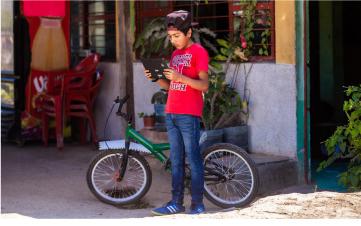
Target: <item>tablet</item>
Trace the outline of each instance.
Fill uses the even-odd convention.
[[[143,64],[145,69],[150,71],[150,72],[152,75],[152,81],[154,82],[158,80],[159,79],[166,79],[166,78],[163,74],[163,70],[167,68],[169,68],[169,63],[163,58],[145,58],[141,59],[141,61]]]

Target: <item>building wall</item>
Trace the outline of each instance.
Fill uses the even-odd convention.
[[[275,1],[275,26],[276,34],[275,32],[276,46],[276,63],[283,64],[295,64],[295,33],[295,5],[294,0],[288,1]]]
[[[138,113],[142,112],[147,113],[154,113],[154,108],[151,102],[152,95],[156,92],[160,90],[160,88],[158,84],[154,82],[149,81],[144,75],[144,70],[143,65],[141,62],[137,61],[133,63],[133,71],[134,75],[133,79],[134,83],[134,101],[135,105],[134,109],[136,117],[135,120],[136,129],[139,130],[143,128],[144,126],[143,121],[144,120],[138,117]]]
[[[112,113],[110,114],[105,135],[104,130],[105,123],[113,104],[113,100],[118,96],[122,97],[125,96],[125,77],[120,75],[121,69],[120,64],[116,63],[100,63],[99,69],[104,72],[104,78],[101,84],[98,95],[96,99],[95,106],[95,114],[98,140],[109,139],[119,139],[124,136],[124,130],[126,123],[120,117],[115,115],[118,105],[115,106]]]
[[[250,132],[249,136],[250,150],[255,153],[266,153],[296,158],[296,85],[295,66],[293,65],[268,63],[256,63],[253,67],[248,78],[247,87],[250,91],[250,115],[248,123]],[[145,112],[149,113],[154,111],[153,106],[150,101],[153,94],[160,89],[158,85],[147,80],[143,74],[143,65],[139,62],[135,62],[133,67],[134,71],[135,103],[135,112]],[[243,95],[245,76],[243,65],[237,73],[236,90]],[[235,69],[235,65],[231,65],[227,77],[230,81]],[[143,126],[142,119],[136,118],[136,128],[140,130]],[[251,64],[246,64],[246,71],[248,71]]]
[[[257,153],[266,153],[287,156],[295,159],[297,150],[297,141],[296,136],[297,132],[296,113],[296,82],[295,57],[296,53],[295,40],[295,1],[276,1],[275,5],[276,53],[276,63],[260,63],[254,64],[252,70],[248,79],[247,86],[250,91],[250,117],[248,122],[250,131],[249,137],[250,151]],[[153,110],[150,101],[151,95],[159,89],[157,85],[146,80],[142,75],[142,67],[140,63],[134,63],[134,86],[136,91],[135,98],[135,112],[149,112]],[[239,93],[243,93],[243,89],[245,74],[242,66],[238,74],[236,88]],[[232,65],[227,75],[228,80],[234,72],[235,65]],[[142,128],[142,121],[137,118],[136,123],[137,129]],[[246,68],[249,68],[251,64],[247,64]]]
[[[121,98],[125,96],[126,90],[126,65],[124,61],[125,54],[122,51],[120,46],[124,44],[124,36],[119,36],[120,30],[119,24],[124,26],[124,18],[118,16],[124,11],[120,8],[124,6],[122,2],[116,1],[116,11],[117,19],[115,20],[116,24],[116,35],[117,33],[116,46],[117,62],[113,63],[105,62],[100,63],[99,69],[104,72],[104,79],[99,90],[95,105],[95,112],[97,131],[98,138],[101,140],[108,139],[119,139],[124,138],[125,127],[127,123],[120,116],[116,116],[115,113],[118,109],[118,105],[114,105],[113,112],[110,112],[112,108],[114,99],[118,96]],[[109,117],[106,129],[104,132],[104,130],[108,115]],[[126,105],[124,105],[123,112],[126,112]]]
[[[249,106],[250,110],[250,115],[248,123],[249,127],[249,142],[251,152],[258,153],[265,153],[290,157],[295,159],[297,146],[296,133],[296,78],[294,65],[267,63],[258,63],[253,65],[252,69],[249,74],[246,87],[250,92],[249,96],[250,100]],[[238,74],[236,86],[237,91],[243,96],[245,73],[243,66],[241,66]],[[235,65],[232,65],[227,76],[229,80],[234,73]],[[251,64],[246,64],[246,71],[249,71]]]
[[[295,6],[294,1],[276,1],[276,63],[258,63],[254,64],[247,85],[250,91],[250,117],[248,122],[250,131],[249,137],[250,151],[257,153],[266,153],[291,157],[296,158],[297,147],[296,100],[297,91],[296,86],[295,51]],[[107,73],[99,98],[96,112],[97,116],[97,126],[99,137],[103,137],[104,123],[106,119],[106,115],[111,107],[112,101],[114,97],[125,90],[125,83],[120,81],[119,75],[121,70],[117,64],[102,64]],[[143,112],[150,113],[155,112],[151,103],[151,96],[160,89],[156,83],[149,82],[143,75],[143,67],[141,63],[137,61],[133,63],[134,81],[135,124],[137,130],[143,128],[143,121],[137,117],[137,113]],[[107,138],[119,138],[119,131],[123,137],[124,124],[122,124],[120,119],[115,117],[113,112],[109,121]],[[241,66],[238,76],[236,88],[242,94],[245,74]],[[228,76],[233,75],[235,65],[231,65]],[[246,68],[250,67],[249,63]]]

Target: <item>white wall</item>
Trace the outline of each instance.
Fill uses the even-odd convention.
[[[126,88],[125,81],[125,73],[120,68],[120,63],[100,63],[99,69],[104,72],[104,79],[101,85],[98,96],[97,96],[94,110],[96,119],[97,133],[99,139],[115,139],[124,138],[124,131],[126,124],[124,120],[115,114],[118,105],[115,106],[113,111],[110,116],[106,130],[106,134],[104,136],[104,128],[106,119],[113,104],[113,101],[117,96],[124,97]],[[157,83],[150,82],[144,77],[143,67],[141,62],[136,62],[133,64],[134,82],[134,91],[135,115],[136,129],[139,130],[143,128],[143,120],[138,117],[138,113],[142,112],[149,113],[154,113],[154,108],[151,102],[152,95],[160,89]],[[125,111],[126,107],[124,104],[123,111]]]
[[[139,130],[143,128],[144,127],[143,122],[143,120],[138,117],[138,113],[142,112],[147,113],[154,113],[154,107],[151,103],[151,99],[153,94],[158,91],[160,90],[160,88],[158,84],[154,82],[149,81],[144,75],[144,71],[143,64],[138,61],[133,63],[134,80],[134,100],[135,110],[136,120],[135,118],[136,129]]]
[[[251,152],[258,153],[265,153],[286,156],[296,159],[296,149],[297,145],[296,136],[297,129],[296,124],[296,73],[294,65],[267,63],[258,63],[254,65],[248,80],[248,86],[250,90],[250,117],[248,122],[250,129],[249,140]],[[99,67],[105,70],[105,78],[98,97],[96,113],[97,121],[97,129],[99,137],[103,137],[104,122],[107,114],[111,107],[113,99],[118,95],[123,96],[125,91],[125,80],[120,76],[120,71],[119,64],[104,64]],[[134,79],[134,98],[137,130],[143,128],[143,121],[137,117],[137,113],[141,112],[150,113],[155,112],[151,103],[151,96],[160,89],[156,83],[149,82],[144,76],[142,63],[138,62],[133,63]],[[112,113],[107,131],[107,138],[114,139],[124,135],[124,126],[126,125],[121,123],[121,119]],[[242,94],[244,79],[243,65],[237,77],[236,89]],[[227,77],[233,75],[235,65],[231,65]],[[248,68],[251,64],[246,64]]]
[[[267,153],[277,155],[287,156],[296,159],[297,145],[296,134],[297,136],[296,113],[296,73],[294,65],[267,63],[258,63],[253,65],[252,70],[248,78],[248,88],[250,91],[250,115],[248,123],[250,130],[249,139],[251,152],[258,153]],[[245,75],[243,65],[241,65],[237,79],[236,88],[242,96]],[[231,65],[227,75],[228,81],[233,74],[236,65]],[[251,64],[246,64],[246,70],[247,72]]]
[[[94,112],[95,112],[98,140],[107,139],[118,139],[124,136],[124,129],[126,124],[123,119],[115,115],[117,109],[117,105],[115,106],[113,111],[110,115],[108,123],[106,130],[106,134],[104,136],[104,128],[107,117],[113,104],[113,100],[118,96],[123,97],[125,94],[125,75],[121,74],[121,71],[119,63],[100,63],[99,69],[104,72],[104,78],[101,84],[98,95],[96,99]],[[124,108],[125,111],[125,105]]]

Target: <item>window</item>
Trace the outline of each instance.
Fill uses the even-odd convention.
[[[154,19],[158,17],[162,17],[166,15],[173,10],[173,2],[171,1],[137,1],[135,2],[136,14],[136,33],[138,34],[143,30],[145,25]]]
[[[274,1],[265,0],[263,1],[257,1],[257,3],[254,15],[254,21],[253,32],[254,36],[253,41],[253,51],[251,59],[253,61],[275,60],[275,30],[274,17],[275,19],[274,10]],[[232,25],[234,30],[241,22],[241,17],[235,15],[241,12],[245,5],[241,5],[239,1],[229,2],[230,21],[230,25]]]
[[[200,27],[206,27],[216,33],[218,38],[224,38],[228,36],[229,31],[229,27],[228,2],[226,1],[209,1],[206,3],[203,1],[175,1],[173,10],[181,10],[181,9],[189,11],[193,14],[194,21],[198,23]]]
[[[207,27],[216,33],[218,38],[226,38],[234,33],[235,28],[240,24],[241,20],[237,13],[241,11],[243,6],[240,3],[240,1],[208,1],[207,3],[204,1],[146,1],[144,2],[140,1],[136,2],[136,27],[137,25],[136,35],[140,33],[146,24],[156,17],[163,17],[167,14],[173,11],[182,9],[191,12],[196,23],[197,21],[200,27]],[[267,0],[265,1],[258,1],[256,7],[254,16],[255,24],[253,28],[254,37],[253,42],[252,61],[260,61],[273,60],[275,59],[274,20],[274,1]]]
[[[3,74],[6,71],[10,73],[14,71],[14,47],[13,18],[13,2],[11,1],[5,1],[1,3],[1,70]]]
[[[115,1],[71,1],[70,5],[71,11],[71,40],[72,60],[73,64],[80,57],[82,57],[92,51],[99,53],[102,61],[116,61],[116,47],[115,5]]]

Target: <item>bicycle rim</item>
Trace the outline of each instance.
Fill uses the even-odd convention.
[[[127,168],[124,176],[121,181],[117,181],[117,177],[119,176],[119,171],[122,161],[122,155],[124,154],[118,153],[107,155],[102,158],[95,164],[91,173],[91,179],[94,189],[98,195],[107,200],[114,203],[125,203],[137,198],[142,192],[145,188],[147,183],[147,179],[146,170],[142,163],[138,159],[133,156],[129,156]]]
[[[213,180],[209,180],[205,179],[205,190],[214,200],[228,206],[238,206],[242,203],[247,201],[252,194],[254,189],[255,177],[251,167],[247,160],[240,154],[234,151],[226,149],[218,149],[211,152],[205,156],[204,161],[205,167],[223,176],[223,179],[216,179],[217,176],[207,175],[205,176],[212,176]]]

